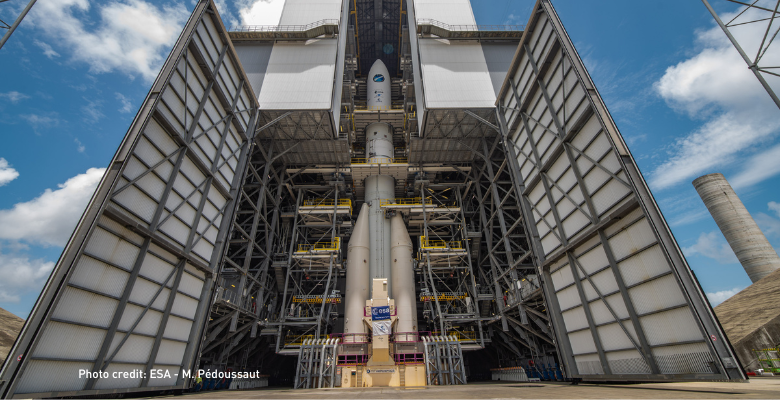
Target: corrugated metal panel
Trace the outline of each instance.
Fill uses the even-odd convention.
[[[337,41],[333,39],[322,39],[308,42],[290,42],[274,44],[263,85],[258,97],[261,110],[325,110],[330,109],[333,90],[333,83],[337,50]]]
[[[91,255],[98,257],[122,268],[127,270],[131,270],[139,252],[139,248],[132,244],[101,228],[96,228],[90,240],[87,245],[85,252]]]
[[[115,359],[116,361],[126,363],[134,363],[145,364],[148,360],[154,342],[154,338],[152,338],[145,336],[130,334],[116,354]],[[108,354],[114,354],[120,342],[125,338],[126,334],[117,334],[114,338],[109,348]]]
[[[128,279],[130,274],[122,269],[116,268],[86,255],[82,256],[72,276],[71,283],[84,288],[90,289],[116,297],[120,297]]]
[[[168,319],[165,331],[163,336],[166,338],[188,341],[189,334],[192,323],[191,321],[176,317],[172,316]]]
[[[677,346],[660,347],[653,349],[653,354],[659,365],[661,372],[667,374],[690,374],[694,373],[707,374],[712,374],[717,368],[708,346],[703,343],[694,343]]]
[[[627,351],[609,352],[605,354],[611,369],[614,374],[649,374],[652,372],[650,367],[644,358],[642,358],[639,352],[635,350],[625,350]]]
[[[191,298],[184,296],[175,296],[174,301],[172,309],[172,313],[188,318],[193,318],[194,316],[197,305],[197,301]]]
[[[60,320],[103,327],[107,329],[111,321],[117,306],[118,301],[108,297],[78,289],[71,287],[65,289],[62,297],[53,314],[53,318]]]
[[[42,336],[40,343],[36,348],[32,357],[77,360],[93,360],[97,357],[97,353],[99,349],[106,332],[105,330],[58,322],[50,322]]]
[[[573,354],[594,353],[596,352],[596,347],[592,336],[590,330],[583,330],[571,333],[568,335],[572,348]]]
[[[160,311],[149,309],[138,323],[133,331],[135,333],[151,335],[156,335],[163,313]],[[145,308],[130,304],[126,308],[119,323],[118,328],[121,331],[129,331],[137,321],[144,309]]]
[[[340,19],[342,0],[285,0],[284,8],[278,25],[307,25],[325,19]]]
[[[86,377],[79,378],[77,371],[82,369],[87,370],[91,369],[93,363],[31,360],[26,369],[26,373],[22,376],[17,387],[18,393],[38,393],[56,391],[74,391],[83,389],[87,380]],[[45,380],[40,378],[45,376]]]
[[[436,39],[420,39],[419,44],[421,59],[425,99],[427,108],[493,108],[496,98],[489,72],[480,43],[472,42],[445,41]]]
[[[184,343],[162,339],[161,342],[160,349],[157,355],[155,362],[160,363],[174,365],[180,364],[183,358],[186,346]]]
[[[184,273],[186,274],[182,274],[178,289],[179,291],[190,295],[194,297],[199,297],[204,283],[203,281],[191,275]]]
[[[451,25],[476,25],[471,5],[469,0],[414,0],[415,14],[418,20],[423,19],[433,19]],[[469,30],[475,28],[471,27]]]
[[[632,379],[655,380],[662,374],[708,374],[695,379],[743,379],[742,372],[721,362],[720,358],[732,358],[734,353],[723,342],[725,338],[684,259],[623,141],[549,1],[539,0],[539,9],[533,12],[526,36],[507,79],[516,84],[518,95],[508,86],[502,87],[498,97],[512,108],[498,108],[509,122],[507,134],[523,149],[517,153],[520,176],[532,214],[525,218],[534,220],[545,255],[538,260],[549,279],[544,280],[545,292],[558,300],[548,304],[564,361],[573,377],[587,378],[602,374],[612,376],[593,379],[626,379],[615,375],[632,374]],[[569,264],[562,267],[573,256],[577,261],[573,278]],[[655,359],[645,360],[642,355],[653,352]],[[588,300],[588,307],[580,306],[582,296]],[[555,238],[562,230],[566,236],[562,241]],[[572,278],[580,280],[578,285],[571,284]],[[668,353],[672,346],[680,353]],[[590,334],[595,328],[598,339]]]
[[[580,355],[574,357],[578,371],[582,374],[587,375],[597,375],[604,374],[603,367],[599,359],[598,355],[594,354],[590,354],[586,355]]]
[[[132,388],[138,387],[142,380],[138,372],[144,370],[146,366],[145,364],[110,364],[105,370],[111,377],[115,373],[119,374],[128,373],[127,378],[107,379],[101,379],[95,384],[95,389],[109,389]],[[135,372],[137,377],[131,378],[129,374]]]
[[[175,385],[178,376],[181,372],[180,368],[161,365],[154,365],[153,368],[155,371],[157,377],[149,379],[149,384],[155,386],[170,386]]]

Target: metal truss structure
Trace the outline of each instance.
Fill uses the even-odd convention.
[[[0,19],[0,33],[3,30],[7,30],[0,39],[0,49],[4,46],[7,41],[14,32],[29,11],[36,2],[38,0],[30,0],[28,4],[17,17],[11,25]],[[1,4],[10,0],[0,0]]]
[[[596,381],[744,380],[727,340],[549,0],[540,0],[524,33],[492,27],[489,30],[447,30],[464,42],[461,50],[491,39],[518,42],[495,104],[427,109],[420,72],[420,49],[440,40],[419,30],[411,1],[344,1],[339,27],[326,39],[341,42],[333,109],[262,110],[232,41],[270,41],[282,30],[299,46],[305,33],[276,28],[271,37],[242,30],[234,35],[223,28],[213,0],[200,0],[3,367],[0,396],[43,397],[187,389],[186,377],[137,381],[81,380],[65,375],[73,367],[127,371],[157,369],[260,370],[270,375],[271,384],[324,388],[338,382],[335,365],[356,366],[357,386],[367,361],[369,334],[343,341],[345,258],[357,212],[363,204],[363,179],[376,169],[396,178],[395,197],[379,203],[387,218],[401,214],[412,241],[417,299],[417,332],[397,332],[390,353],[396,364],[430,364],[429,377],[438,384],[465,383],[467,370],[489,374],[489,368],[526,366],[534,361],[561,365],[564,378]],[[357,99],[365,95],[365,77],[356,77],[358,48],[376,45],[379,33],[364,31],[346,11],[383,3],[398,13],[388,14],[383,30],[396,23],[400,36],[400,77],[392,80],[392,107],[371,111]],[[392,126],[394,157],[369,160],[364,147],[366,125],[379,120]]]
[[[710,4],[708,0],[702,0],[706,7],[730,41],[777,106],[780,108],[780,98],[770,83],[774,81],[777,88],[780,81],[780,65],[777,60],[767,60],[772,57],[765,57],[780,32],[780,22],[776,21],[780,16],[780,1],[769,0],[765,1],[757,0],[751,2],[732,0],[725,1],[744,6],[730,21],[724,23]],[[734,34],[739,35],[737,27],[749,27],[757,25],[761,26],[766,25],[766,29],[760,29],[764,32],[760,37],[760,43],[757,37],[743,37],[738,41]],[[746,52],[751,50],[755,51],[754,57]]]

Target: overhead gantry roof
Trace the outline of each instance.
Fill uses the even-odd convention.
[[[403,31],[403,27],[407,26],[405,1],[399,0],[351,0],[350,9],[350,27],[354,27],[357,38],[358,52],[358,75],[363,76],[367,75],[372,65],[376,59],[382,59],[392,77],[400,76],[400,58],[401,38]]]

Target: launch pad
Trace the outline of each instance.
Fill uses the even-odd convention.
[[[527,26],[477,26],[468,0],[286,0],[279,26],[225,28],[213,0],[200,0],[54,270],[0,375],[0,397],[78,396],[189,389],[194,385],[179,370],[260,371],[268,380],[206,380],[207,388],[251,388],[265,384],[309,388],[456,385],[502,377],[523,381],[740,381],[746,378],[620,134],[549,0],[538,0]],[[118,380],[77,377],[78,369],[97,371],[163,370],[165,377]]]

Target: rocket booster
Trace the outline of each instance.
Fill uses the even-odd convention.
[[[391,105],[391,90],[389,73],[385,65],[381,60],[377,59],[370,69],[367,80],[367,103],[369,110],[389,110]]]

